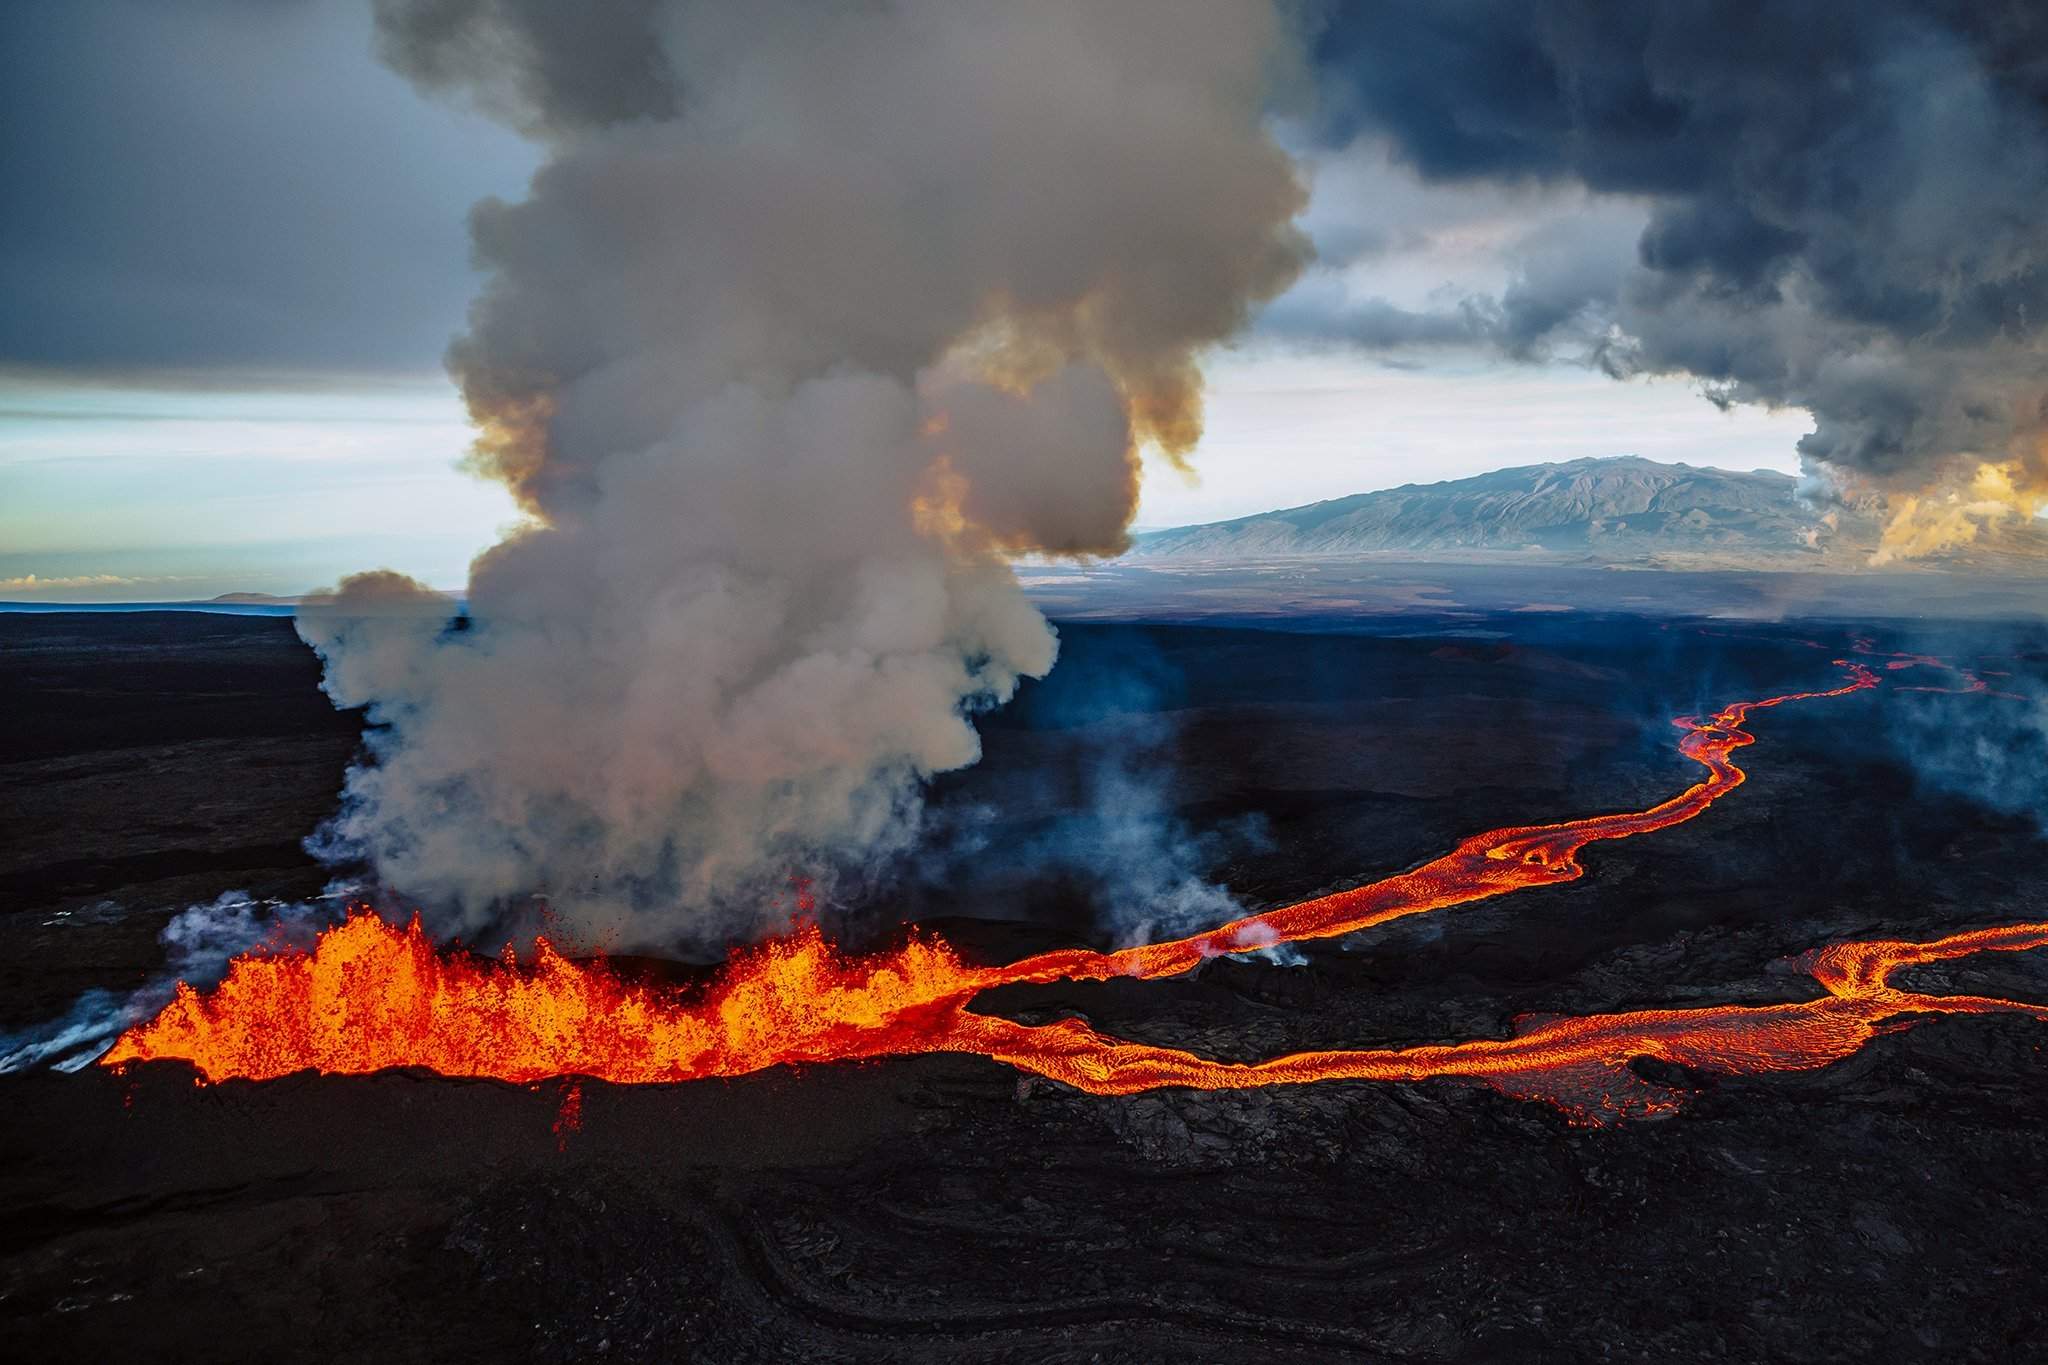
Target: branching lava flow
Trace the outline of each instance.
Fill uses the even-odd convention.
[[[1813,1001],[1524,1020],[1513,1037],[1397,1049],[1307,1052],[1242,1066],[1106,1037],[1075,1018],[1032,1027],[971,1010],[976,994],[1002,984],[1120,976],[1155,978],[1184,972],[1207,958],[1284,942],[1341,935],[1399,918],[1580,878],[1579,851],[1590,843],[1648,833],[1695,818],[1745,780],[1733,754],[1755,740],[1742,726],[1756,710],[1876,688],[1880,676],[1862,664],[1837,660],[1847,679],[1835,688],[1736,703],[1705,719],[1679,718],[1681,752],[1707,769],[1705,778],[1649,809],[1479,833],[1427,865],[1344,892],[1256,914],[1196,936],[1112,952],[1056,951],[999,968],[969,965],[940,940],[919,934],[888,954],[843,957],[811,925],[736,955],[698,998],[624,980],[604,962],[574,963],[541,939],[529,967],[438,952],[417,921],[402,930],[363,910],[322,935],[315,950],[245,953],[208,994],[184,985],[159,1016],[124,1033],[102,1065],[181,1058],[208,1080],[272,1078],[303,1070],[359,1074],[397,1066],[519,1081],[582,1075],[619,1083],[657,1083],[742,1074],[773,1066],[945,1051],[975,1053],[1100,1094],[1123,1094],[1167,1085],[1212,1089],[1348,1079],[1461,1078],[1551,1103],[1584,1122],[1670,1110],[1676,1096],[1640,1079],[1627,1063],[1649,1057],[1712,1072],[1743,1074],[1819,1068],[1853,1053],[1880,1032],[1931,1014],[2010,1012],[2048,1019],[2046,1007],[1982,996],[1933,996],[1895,989],[1890,976],[1900,967],[1978,953],[2048,947],[2048,923],[1982,930],[1924,943],[1877,941],[1834,944],[1801,960],[1825,992]]]

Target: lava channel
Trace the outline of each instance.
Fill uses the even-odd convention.
[[[1678,718],[1680,752],[1707,769],[1701,781],[1645,810],[1483,832],[1424,866],[1353,889],[1246,917],[1199,935],[1107,953],[1066,949],[998,967],[970,965],[941,940],[918,932],[889,953],[848,958],[810,925],[736,954],[701,994],[627,981],[604,961],[574,962],[540,938],[529,965],[438,950],[417,921],[401,929],[362,909],[322,934],[314,949],[255,950],[237,957],[218,986],[204,993],[184,983],[156,1018],[129,1029],[100,1060],[105,1067],[170,1058],[192,1064],[204,1080],[270,1079],[306,1070],[352,1075],[399,1067],[520,1082],[569,1075],[635,1085],[739,1075],[771,1067],[936,1052],[974,1053],[1098,1094],[1125,1094],[1166,1086],[1217,1089],[1349,1079],[1411,1081],[1455,1077],[1552,1104],[1582,1122],[1670,1110],[1678,1095],[1640,1080],[1628,1063],[1648,1057],[1708,1072],[1750,1074],[1819,1068],[1852,1054],[1879,1033],[1931,1014],[2006,1012],[2048,1018],[2046,1007],[1990,997],[1922,995],[1890,986],[1897,968],[1985,951],[2048,946],[2048,923],[1982,930],[1921,944],[1885,941],[1833,944],[1801,960],[1825,992],[1810,1002],[1519,1019],[1514,1037],[1395,1049],[1305,1052],[1242,1065],[1106,1037],[1075,1018],[1032,1027],[970,1010],[977,993],[1004,984],[1180,974],[1208,958],[1358,929],[1583,876],[1576,854],[1589,843],[1653,832],[1695,818],[1745,780],[1734,754],[1755,740],[1743,727],[1752,711],[1876,688],[1880,677],[1862,664],[1837,660],[1847,679],[1834,688],[1735,703],[1704,719]]]

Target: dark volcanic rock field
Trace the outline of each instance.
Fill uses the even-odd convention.
[[[1742,1081],[1646,1065],[1645,1076],[1689,1095],[1676,1117],[1586,1130],[1544,1106],[1457,1084],[1326,1086],[1094,1099],[975,1058],[918,1058],[665,1088],[580,1087],[580,1128],[559,1123],[569,1082],[524,1087],[406,1073],[197,1087],[181,1068],[0,1075],[0,1352],[16,1360],[744,1360],[2033,1361],[2048,1338],[2048,1027],[2016,1018],[1940,1018],[1890,1036],[1832,1069]],[[1724,700],[1826,684],[1846,623],[1731,627],[1561,614],[1382,620],[1377,635],[1069,625],[1061,667],[985,724],[985,763],[936,784],[933,854],[835,916],[854,940],[909,912],[989,957],[1104,934],[1116,891],[1097,866],[1065,863],[1071,811],[1102,798],[1101,765],[1150,776],[1166,839],[1202,836],[1202,870],[1258,906],[1394,872],[1481,828],[1648,804],[1691,781],[1667,717]],[[1504,1035],[1514,1015],[1806,998],[1815,988],[1778,960],[1839,937],[1907,936],[2042,918],[2038,704],[1886,690],[1757,715],[1747,785],[1692,824],[1586,851],[1587,878],[1308,947],[1305,966],[1217,960],[1185,979],[1009,991],[982,1007],[1033,1019],[1077,1011],[1105,1030],[1225,1057]],[[86,987],[132,987],[162,960],[153,935],[176,908],[230,889],[303,897],[322,880],[296,843],[331,805],[359,723],[328,710],[288,622],[241,617],[0,617],[0,1029],[57,1016]],[[2048,695],[2036,630],[1883,632],[1875,647],[1965,655],[2011,690]],[[2048,998],[2048,953],[1917,970],[1914,988]],[[1954,683],[1916,668],[1893,682]]]

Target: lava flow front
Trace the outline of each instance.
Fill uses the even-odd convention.
[[[529,967],[438,952],[417,922],[401,930],[364,911],[323,934],[314,950],[245,953],[210,994],[183,985],[161,1014],[123,1035],[101,1064],[180,1058],[209,1079],[268,1079],[307,1069],[348,1074],[405,1066],[518,1081],[573,1074],[622,1083],[656,1083],[741,1074],[777,1065],[944,1051],[975,1053],[1097,1093],[1128,1093],[1166,1085],[1213,1089],[1328,1080],[1462,1078],[1552,1103],[1582,1119],[1669,1109],[1674,1097],[1637,1079],[1627,1063],[1649,1057],[1709,1071],[1750,1073],[1818,1068],[1851,1054],[1884,1029],[1933,1013],[2015,1012],[2048,1019],[2044,1007],[1982,996],[1927,996],[1891,986],[1897,968],[1974,953],[2048,947],[2048,923],[1978,931],[1923,944],[1885,941],[1835,944],[1804,959],[1826,994],[1807,1002],[1543,1019],[1504,1039],[1383,1050],[1308,1052],[1241,1066],[1105,1037],[1073,1018],[1035,1027],[971,1011],[973,997],[994,985],[1075,978],[1172,976],[1210,957],[1329,935],[1583,876],[1576,855],[1586,844],[1659,830],[1696,817],[1745,780],[1732,755],[1755,740],[1742,727],[1751,711],[1876,687],[1877,673],[1841,660],[1848,679],[1835,688],[1732,704],[1705,720],[1679,718],[1681,752],[1707,769],[1704,779],[1646,810],[1483,832],[1424,866],[1347,891],[1250,916],[1197,936],[1112,952],[1058,951],[999,968],[969,965],[941,941],[920,935],[885,955],[844,958],[811,926],[737,955],[699,997],[625,981],[604,962],[573,963],[542,940]]]

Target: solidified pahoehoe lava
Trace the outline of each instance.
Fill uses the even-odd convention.
[[[1733,704],[1703,721],[1682,717],[1680,751],[1708,769],[1702,781],[1646,810],[1483,832],[1426,865],[1361,887],[1248,917],[1197,936],[1106,953],[1061,950],[1002,967],[973,967],[936,939],[917,935],[892,953],[843,957],[811,925],[737,955],[698,998],[624,981],[603,962],[576,964],[541,940],[530,967],[439,953],[417,922],[401,930],[364,911],[323,934],[315,950],[245,953],[211,993],[184,986],[157,1017],[124,1033],[102,1065],[171,1058],[191,1062],[207,1080],[272,1078],[303,1070],[356,1074],[400,1066],[518,1081],[573,1074],[623,1083],[656,1083],[741,1074],[777,1065],[947,1051],[975,1053],[1100,1094],[1123,1094],[1167,1085],[1212,1089],[1344,1079],[1464,1078],[1551,1103],[1582,1119],[1669,1110],[1676,1097],[1638,1079],[1627,1063],[1648,1057],[1727,1074],[1818,1068],[1853,1053],[1878,1033],[1922,1014],[2012,1012],[2048,1019],[2046,1007],[1989,997],[1921,995],[1889,985],[1897,968],[1990,950],[2013,951],[2048,945],[2048,923],[1982,930],[1921,944],[1886,941],[1834,944],[1802,959],[1826,993],[1814,1001],[1525,1020],[1513,1038],[1396,1049],[1308,1052],[1241,1066],[1106,1037],[1073,1018],[1035,1027],[971,1011],[973,996],[995,985],[1077,978],[1172,976],[1208,958],[1288,941],[1327,936],[1584,875],[1575,855],[1588,843],[1655,831],[1694,818],[1745,780],[1733,752],[1755,741],[1741,726],[1753,710],[1845,694],[1877,686],[1877,673],[1841,660],[1849,679],[1836,688]]]

